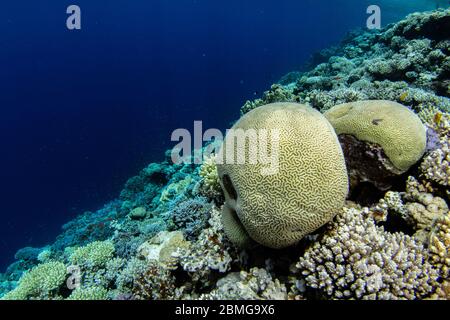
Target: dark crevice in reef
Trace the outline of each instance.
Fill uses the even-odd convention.
[[[378,189],[372,184],[368,182],[364,182],[359,184],[352,189],[348,198],[348,200],[355,202],[363,206],[370,206],[378,202],[380,198],[383,198],[385,192]]]
[[[395,184],[399,178],[399,172],[393,166],[388,159],[383,150],[380,146],[361,141],[351,135],[341,134],[339,140],[344,154],[349,175],[351,189],[350,200],[355,200],[359,203],[367,197],[369,201],[374,197],[378,197],[380,193],[375,190],[385,191],[389,189]],[[374,186],[376,188],[371,188],[369,184]]]
[[[249,250],[246,251],[248,256],[246,264],[253,266],[251,267],[268,268],[272,270],[279,277],[287,277],[291,274],[290,269],[291,265],[298,260],[298,257],[302,255],[311,242],[306,239],[304,239],[294,246],[282,249],[274,249],[259,245]],[[268,259],[270,259],[270,266],[267,265]]]
[[[405,223],[405,222],[400,215],[394,214],[389,214],[387,219],[385,222],[381,222],[379,225],[384,227],[386,231],[393,233],[400,232],[401,232],[407,235],[412,236],[414,235],[416,231],[412,227]]]

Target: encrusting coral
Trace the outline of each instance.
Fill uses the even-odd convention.
[[[247,141],[244,146],[232,145],[233,150],[228,150],[230,140],[234,140],[236,136],[228,134],[223,143],[222,154],[224,158],[218,166],[219,177],[225,194],[226,201],[222,211],[224,227],[227,234],[232,241],[241,246],[247,246],[250,238],[263,245],[274,248],[281,248],[294,244],[332,219],[335,213],[344,203],[348,190],[348,181],[344,158],[335,132],[326,119],[317,111],[307,106],[293,103],[276,103],[256,108],[245,115],[233,126],[232,130],[265,130],[269,136],[276,130],[279,135],[275,141],[269,142],[272,147],[277,144],[277,149],[271,151],[275,159],[277,172],[265,174],[267,163],[253,163],[250,157],[258,152],[253,149],[258,147],[256,141]],[[235,153],[247,156],[243,164],[228,162],[228,153],[233,154],[237,148],[242,148]],[[258,148],[268,148],[261,143]]]

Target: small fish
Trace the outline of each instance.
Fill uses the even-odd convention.
[[[438,112],[434,115],[434,122],[438,125],[440,125],[443,115],[442,113]]]
[[[399,98],[400,100],[400,101],[404,102],[406,100],[408,96],[408,92],[405,92],[401,94]]]

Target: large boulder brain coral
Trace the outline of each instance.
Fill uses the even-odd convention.
[[[229,163],[225,156],[229,151],[247,155],[254,150],[254,141],[249,143],[249,138],[244,145],[235,144],[227,151],[229,140],[236,138],[228,132],[221,149],[222,161],[217,166],[221,183],[226,199],[222,212],[222,221],[226,232],[231,241],[240,246],[246,246],[252,243],[251,239],[265,246],[273,248],[283,248],[294,244],[332,219],[337,211],[343,206],[348,192],[348,180],[344,157],[337,137],[332,127],[322,114],[308,106],[294,103],[275,103],[259,107],[247,113],[233,126],[233,130],[267,130],[270,137],[270,132],[278,131],[278,172],[274,174],[264,174],[265,164],[260,161],[254,164],[246,160],[244,164]],[[268,137],[268,150],[272,150],[274,142]],[[260,142],[259,148],[263,148]]]
[[[413,165],[421,159],[425,152],[427,141],[426,129],[417,115],[405,106],[395,102],[383,100],[367,100],[337,105],[323,114],[334,127],[342,144],[352,182],[357,181],[370,181],[381,189],[387,189],[391,184],[386,178],[390,176],[396,176],[405,172]]]

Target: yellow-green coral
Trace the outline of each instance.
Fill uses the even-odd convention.
[[[111,259],[112,259],[115,251],[114,244],[110,241],[95,241],[83,247],[78,248],[74,250],[69,259],[69,260],[73,265],[77,265],[85,267],[90,268],[100,267],[104,265]]]
[[[234,125],[232,129],[252,130],[265,130],[269,133],[276,130],[279,134],[279,150],[274,151],[278,154],[278,173],[267,175],[262,169],[266,168],[267,164],[260,162],[253,164],[249,161],[244,164],[218,164],[218,172],[226,199],[222,212],[224,227],[230,239],[238,245],[244,245],[249,237],[266,246],[274,248],[282,248],[293,244],[331,220],[344,203],[348,190],[348,180],[344,157],[337,137],[330,123],[317,111],[308,106],[292,103],[274,103],[254,109],[246,114]],[[235,145],[231,153],[248,154],[251,143],[246,142],[244,147]],[[223,144],[223,154],[227,154],[227,140],[236,138],[228,134]],[[274,140],[269,143],[275,144]]]
[[[97,286],[92,286],[94,287],[83,288],[79,288],[75,289],[67,299],[68,300],[106,300],[108,292],[105,288]]]
[[[426,124],[431,125],[435,122],[435,119],[436,115],[442,112],[438,107],[434,106],[427,106],[420,110],[417,114],[421,121]]]
[[[203,179],[202,192],[213,197],[220,195],[222,191],[216,165],[215,156],[211,156],[206,158],[203,163],[200,167],[199,174]]]
[[[425,152],[427,139],[426,134],[426,129],[416,114],[404,106],[395,102],[382,100],[371,100],[369,101],[360,101],[338,105],[327,111],[324,115],[334,127],[338,135],[343,134],[353,135],[359,140],[377,144],[381,146],[386,155],[395,167],[403,172],[407,170],[421,158]]]
[[[21,278],[17,287],[13,290],[5,295],[2,299],[7,300],[22,300],[34,298],[44,299],[48,299],[52,298],[51,293],[59,288],[66,280],[66,267],[63,263],[52,261],[44,264],[40,264],[24,274]]]

